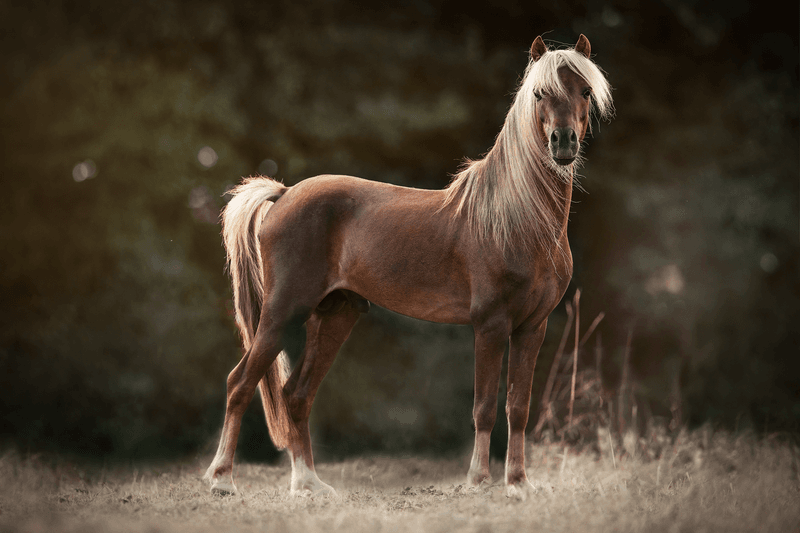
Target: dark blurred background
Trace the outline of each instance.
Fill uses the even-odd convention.
[[[798,71],[798,4],[771,7],[748,1],[645,0],[532,2],[499,0],[483,6],[446,0],[409,1],[401,8],[339,0],[245,2],[161,1],[0,3],[0,87],[2,158],[0,357],[0,440],[22,450],[49,450],[105,459],[164,458],[211,452],[222,419],[226,376],[241,356],[217,220],[226,189],[242,177],[263,172],[291,184],[320,173],[342,173],[421,188],[443,188],[464,157],[481,157],[498,134],[535,36],[570,45],[584,32],[614,89],[617,118],[595,126],[569,228],[576,269],[567,298],[580,286],[582,330],[601,310],[602,386],[611,391],[619,384],[626,341],[630,333],[630,372],[639,403],[650,416],[669,416],[673,385],[679,382],[685,425],[710,422],[730,429],[797,433],[800,421]],[[473,358],[471,328],[416,322],[374,307],[359,322],[320,391],[312,418],[318,456],[331,457],[367,452],[456,454],[471,446]],[[264,460],[276,457],[256,405],[249,409],[240,442],[239,457]],[[563,302],[551,318],[534,385],[532,421],[566,318]],[[502,452],[505,436],[500,412],[496,451]]]

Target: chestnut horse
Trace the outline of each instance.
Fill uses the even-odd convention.
[[[572,259],[566,232],[574,174],[593,111],[604,119],[613,113],[609,84],[600,69],[590,60],[590,43],[582,34],[574,49],[548,50],[540,36],[532,44],[528,67],[497,140],[482,160],[468,162],[445,190],[419,190],[345,176],[324,175],[302,181],[291,188],[265,177],[247,179],[232,191],[234,195],[223,213],[223,233],[232,280],[237,321],[246,353],[227,378],[227,406],[218,451],[206,473],[214,493],[235,493],[232,468],[242,415],[259,386],[272,441],[277,447],[288,450],[292,465],[291,492],[336,493],[317,477],[314,467],[308,421],[315,394],[341,346],[370,302],[411,317],[437,322],[473,325],[475,339],[474,448],[467,480],[471,486],[489,482],[489,442],[495,420],[501,364],[506,344],[510,342],[506,411],[509,431],[505,478],[508,493],[524,496],[532,489],[525,472],[525,436],[535,364],[550,313],[560,301],[572,276]],[[286,352],[302,356],[289,376]]]

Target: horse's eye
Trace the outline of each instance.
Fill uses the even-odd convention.
[[[588,100],[591,95],[592,91],[591,88],[586,88],[583,92],[583,97]]]
[[[534,95],[537,101],[539,101],[542,99],[542,95],[540,91],[536,91],[535,90]]]

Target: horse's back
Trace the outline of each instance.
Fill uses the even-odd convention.
[[[291,187],[287,194],[304,201],[334,200],[347,198],[360,201],[366,204],[393,202],[404,199],[413,199],[421,200],[426,197],[440,196],[443,191],[412,188],[346,175],[320,175],[303,180]]]

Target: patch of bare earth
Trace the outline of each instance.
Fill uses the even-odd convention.
[[[87,467],[55,457],[23,456],[9,452],[0,459],[0,531],[273,531],[310,533],[336,531],[630,531],[797,531],[800,526],[800,450],[789,444],[709,433],[682,436],[654,458],[633,444],[621,450],[577,453],[554,444],[530,447],[528,473],[538,492],[526,501],[507,498],[501,483],[474,490],[463,485],[468,460],[438,460],[409,457],[374,457],[318,464],[319,476],[338,490],[338,497],[297,497],[289,494],[289,466],[238,465],[236,475],[239,495],[224,497],[212,496],[201,478],[207,462],[105,468]],[[501,480],[503,464],[493,464],[494,479]]]

